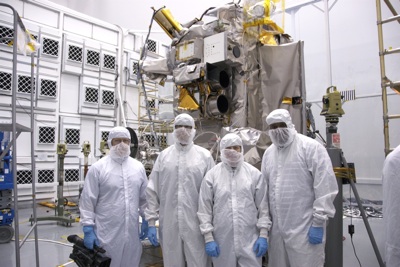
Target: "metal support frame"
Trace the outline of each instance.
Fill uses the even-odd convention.
[[[34,91],[34,53],[31,54],[31,107],[30,112],[31,122],[30,120],[31,127],[29,128],[19,124],[16,121],[16,105],[17,83],[18,39],[18,32],[21,30],[25,30],[25,26],[23,24],[17,11],[11,6],[0,2],[0,6],[6,7],[11,9],[13,14],[13,27],[14,33],[13,38],[12,83],[12,99],[11,104],[12,120],[12,124],[0,124],[0,130],[8,131],[12,133],[12,139],[11,146],[8,146],[6,150],[13,148],[12,159],[13,181],[14,205],[15,248],[16,267],[20,267],[21,264],[20,259],[20,249],[25,242],[32,231],[34,232],[35,248],[35,254],[36,266],[39,266],[38,234],[37,229],[37,224],[35,223],[20,242],[19,235],[18,197],[17,174],[17,145],[16,140],[21,132],[31,132],[31,144],[32,188],[33,216],[36,221],[36,200],[35,171],[34,148],[34,135],[33,131],[34,123],[33,97]]]
[[[384,151],[386,156],[394,149],[390,147],[389,126],[389,119],[400,119],[400,114],[390,115],[388,113],[388,106],[387,87],[391,88],[399,93],[400,93],[400,82],[394,82],[389,79],[386,75],[385,60],[385,55],[400,53],[400,48],[388,49],[384,49],[383,30],[382,24],[391,22],[396,21],[400,23],[400,17],[395,10],[391,4],[389,0],[384,0],[390,11],[393,13],[394,17],[391,17],[385,20],[382,20],[381,0],[376,0],[377,23],[378,31],[379,54],[380,62],[381,88],[382,92],[383,114],[383,121],[384,143]]]
[[[38,221],[44,221],[51,220],[64,223],[67,226],[71,226],[75,222],[75,218],[71,216],[66,216],[64,212],[64,204],[65,206],[63,194],[64,180],[64,160],[68,150],[66,144],[59,143],[57,146],[57,151],[58,159],[57,163],[58,175],[57,198],[57,204],[55,208],[55,216],[49,216],[39,217],[35,219],[30,217],[29,221],[32,223]]]
[[[325,267],[343,267],[343,242],[342,238],[343,234],[343,187],[342,189],[343,181],[343,177],[335,173],[337,177],[338,187],[338,194],[334,201],[334,204],[336,211],[334,218],[331,218],[327,227],[327,238],[325,250],[326,252]],[[332,134],[337,134],[337,129],[338,117],[334,123],[327,118],[327,126],[326,131],[327,141],[326,148],[332,162],[334,169],[343,167],[347,170],[349,167],[341,149],[334,146],[332,142]],[[384,267],[384,264],[378,248],[373,234],[359,196],[353,177],[347,177],[354,194],[356,200],[365,226],[378,261],[380,267]]]

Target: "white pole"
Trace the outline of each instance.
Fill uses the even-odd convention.
[[[326,31],[325,30],[326,40],[327,58],[327,62],[328,78],[329,78],[327,87],[332,86],[332,73],[331,54],[330,37],[330,33],[329,14],[329,9],[328,0],[324,0],[325,21],[325,25]]]

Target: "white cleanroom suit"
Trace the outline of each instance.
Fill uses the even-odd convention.
[[[268,238],[268,231],[272,225],[269,216],[266,185],[260,171],[251,165],[243,161],[243,148],[241,138],[235,134],[227,134],[221,141],[220,145],[222,162],[217,165],[208,172],[202,183],[200,192],[198,216],[200,223],[200,228],[206,243],[214,241],[218,244],[220,252],[218,256],[212,256],[213,267],[223,267],[227,266],[232,267],[238,266],[247,267],[260,267],[262,263],[262,257],[256,257],[256,253],[253,249],[256,241],[259,237]],[[240,157],[236,158],[224,153],[227,147],[233,146],[241,146]]]
[[[204,240],[200,232],[198,219],[196,214],[198,207],[198,197],[201,183],[205,175],[214,165],[213,159],[209,151],[199,146],[193,144],[193,139],[195,132],[193,118],[187,114],[180,114],[175,118],[174,125],[174,129],[175,144],[162,151],[158,157],[151,172],[149,183],[146,191],[148,204],[145,214],[150,227],[154,226],[155,221],[159,219],[159,229],[160,241],[163,253],[164,266],[182,267],[186,266],[197,267],[210,266],[211,262],[207,256],[204,249]],[[182,127],[178,128],[177,126],[185,126],[192,128],[188,129]]]
[[[144,210],[146,206],[146,199],[145,190],[147,186],[147,179],[144,167],[141,163],[129,156],[130,150],[128,145],[121,143],[111,147],[111,140],[115,138],[130,138],[129,132],[123,127],[115,127],[110,131],[108,139],[110,150],[110,154],[104,157],[95,163],[90,167],[86,177],[79,205],[81,218],[81,224],[84,226],[93,226],[101,247],[106,250],[106,256],[111,257],[111,267],[130,266],[135,267],[139,266],[142,250],[142,245],[139,239],[139,212],[144,217]]]
[[[400,229],[399,225],[400,219],[400,144],[387,156],[384,163],[382,179],[383,183],[383,216],[385,231],[385,237],[386,241],[385,246],[385,255],[386,267],[396,267],[400,266]]]
[[[325,148],[318,142],[306,136],[297,133],[292,122],[288,110],[278,109],[271,112],[267,117],[267,122],[270,127],[269,134],[273,143],[264,153],[261,170],[268,185],[268,193],[272,223],[272,227],[270,232],[269,267],[322,267],[324,263],[325,234],[321,235],[321,243],[312,245],[309,240],[309,230],[317,228],[326,234],[326,223],[329,217],[333,217],[335,213],[333,202],[338,192],[338,188],[331,161]],[[282,123],[286,124],[288,128],[280,128],[272,130],[271,124]]]

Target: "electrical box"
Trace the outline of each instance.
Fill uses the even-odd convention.
[[[194,60],[198,60],[199,63],[203,58],[203,39],[192,39],[194,40],[185,41],[181,43],[176,46],[176,60],[181,62],[183,61]]]
[[[223,32],[204,38],[204,62],[209,63],[216,63],[221,62],[226,60],[227,56],[227,41],[226,32]]]

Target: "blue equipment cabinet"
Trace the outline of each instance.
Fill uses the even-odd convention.
[[[2,132],[0,130],[0,154],[5,156],[1,158],[0,165],[0,243],[5,243],[10,242],[14,235],[14,230],[12,226],[13,221],[14,217],[14,210],[12,207],[12,190],[14,185],[13,182],[13,170],[11,169],[11,165],[12,157],[10,151],[7,147],[9,143],[8,133]]]

